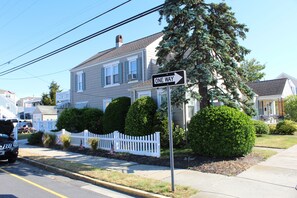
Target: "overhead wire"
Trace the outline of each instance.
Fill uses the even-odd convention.
[[[115,24],[103,29],[83,38],[71,43],[67,45],[50,52],[32,60],[14,67],[1,72],[0,71],[0,76],[4,76],[5,75],[21,69],[28,66],[47,58],[66,50],[77,45],[96,37],[107,32],[131,22],[154,12],[158,11],[163,8],[164,4],[155,7],[138,14],[131,17]]]
[[[124,2],[102,13],[80,24],[61,34],[57,36],[42,44],[41,44],[34,48],[12,59],[0,65],[0,67],[10,63],[15,60],[28,54],[38,49],[47,44],[52,42],[57,39],[71,32],[88,23],[110,12],[126,4],[132,0],[128,0]]]

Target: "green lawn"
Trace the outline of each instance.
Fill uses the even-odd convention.
[[[264,147],[279,148],[286,149],[296,144],[297,144],[297,135],[295,132],[295,135],[263,135],[261,136],[256,138],[256,141],[255,146]]]
[[[20,133],[19,135],[18,133],[18,138],[19,140],[26,139],[32,134],[30,133]]]

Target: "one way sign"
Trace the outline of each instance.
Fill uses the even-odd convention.
[[[178,70],[180,71],[175,71],[164,73],[163,73],[152,75],[152,86],[155,87],[160,87],[169,85],[170,86],[182,85],[186,83],[186,72],[183,70]]]

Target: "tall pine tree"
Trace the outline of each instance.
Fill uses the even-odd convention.
[[[246,113],[250,115],[254,113],[252,100],[253,94],[252,90],[245,84],[243,70],[239,68],[239,63],[243,61],[245,55],[250,51],[239,44],[238,38],[244,39],[248,30],[244,24],[238,23],[230,7],[223,3],[216,4],[214,3],[207,4],[202,0],[166,0],[164,8],[160,12],[160,21],[164,18],[168,25],[163,29],[164,36],[158,48],[157,56],[158,56],[157,62],[161,67],[161,71],[186,70],[189,83],[186,88],[179,88],[174,91],[175,99],[176,104],[182,102],[181,99],[185,91],[189,91],[192,96],[200,100],[200,108],[204,108],[210,105],[210,101],[211,97],[215,98],[222,102],[226,105],[243,109]],[[198,93],[194,91],[194,86],[199,88]]]

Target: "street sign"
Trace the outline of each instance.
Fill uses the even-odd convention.
[[[180,71],[175,71],[164,73],[163,73],[152,75],[152,86],[155,87],[171,86],[173,86],[182,85],[186,83],[186,72],[183,70],[178,70]]]
[[[171,86],[184,85],[186,84],[186,72],[183,70],[178,70],[180,71],[175,71],[153,75],[152,76],[152,86],[155,87],[162,87],[166,86],[167,88],[167,93],[168,121],[169,140],[170,158],[171,178],[172,191],[174,192],[175,191],[174,182],[174,162],[173,143],[172,122],[171,100]]]

